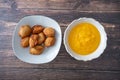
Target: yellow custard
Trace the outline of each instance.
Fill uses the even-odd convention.
[[[82,55],[87,55],[95,51],[98,47],[100,43],[100,38],[101,40],[100,35],[100,34],[97,28],[93,25],[89,23],[85,22],[84,23],[80,23],[74,26],[71,30],[68,36],[68,42],[71,49],[76,53]]]

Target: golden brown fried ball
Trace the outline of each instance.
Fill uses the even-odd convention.
[[[32,48],[30,48],[30,53],[34,55],[39,55],[43,52],[44,48],[43,46],[36,46]]]
[[[55,37],[47,37],[44,43],[46,47],[49,47],[54,45],[55,41]]]
[[[51,37],[55,35],[55,30],[53,28],[49,27],[48,27],[43,30],[44,34],[48,37]]]
[[[21,46],[24,48],[30,46],[30,50],[29,50],[31,54],[35,55],[39,55],[43,52],[45,47],[49,47],[54,45],[56,40],[55,37],[55,30],[53,28],[49,27],[48,27],[44,29],[44,27],[40,25],[34,25],[32,28],[28,25],[24,25],[20,28],[19,32],[19,36],[23,39],[21,39]]]
[[[30,26],[28,25],[24,25],[20,27],[19,33],[18,33],[21,38],[22,38],[26,37],[30,35],[32,31]]]
[[[45,40],[45,36],[43,32],[42,32],[37,35],[39,35],[38,44],[42,44]]]
[[[29,46],[29,37],[24,37],[26,38],[21,39],[21,46],[24,48]]]
[[[39,36],[37,34],[33,34],[30,36],[29,43],[30,47],[34,47],[38,44],[38,40]]]
[[[43,31],[44,27],[40,25],[34,25],[32,28],[32,33],[36,34],[37,33],[41,33],[39,32]]]

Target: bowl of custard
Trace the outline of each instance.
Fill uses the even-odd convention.
[[[107,43],[107,36],[104,28],[99,22],[92,18],[88,18],[82,17],[84,18],[80,18],[73,21],[69,24],[64,33],[64,44],[67,51],[71,56],[77,60],[79,60],[88,61],[99,57],[104,51],[106,47]]]

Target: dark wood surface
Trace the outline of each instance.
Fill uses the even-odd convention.
[[[120,0],[0,0],[0,80],[120,80]],[[51,62],[46,64],[38,65],[34,65],[22,62],[14,55],[12,48],[12,36],[14,29],[16,25],[19,21],[22,18],[29,15],[44,15],[52,18],[56,20],[60,25],[62,30],[62,34],[64,35],[63,33],[66,28],[70,22],[81,17],[90,17],[95,19],[99,21],[104,27],[107,34],[108,39],[107,43],[107,47],[102,55],[98,58],[88,62],[78,61],[74,59],[69,55],[67,53],[63,44],[64,43],[62,43],[60,51],[57,57]]]

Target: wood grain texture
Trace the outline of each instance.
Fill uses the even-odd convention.
[[[60,9],[64,10],[68,9],[73,10],[71,9],[75,9],[83,11],[92,11],[90,10],[95,11],[100,11],[98,10],[105,11],[107,10],[108,11],[114,10],[112,11],[118,11],[120,8],[118,8],[120,3],[120,1],[118,0],[114,1],[110,0],[112,1],[107,0],[109,1],[101,0],[59,0],[61,1],[57,0],[36,0],[38,1],[32,0],[27,0],[26,4],[24,1],[25,0],[21,0],[19,1],[15,0],[16,4],[17,4],[17,8],[19,9],[24,8],[33,8],[48,9],[56,9],[54,10]]]
[[[0,80],[25,80],[29,79],[36,80],[84,80],[120,80],[120,28],[120,9],[119,4],[120,6],[120,0],[37,0],[37,3],[36,0],[0,0]],[[67,53],[63,44],[64,43],[62,43],[58,56],[52,62],[45,64],[40,65],[36,65],[25,63],[21,61],[15,56],[13,51],[12,48],[12,35],[15,27],[21,18],[22,18],[30,15],[42,15],[50,17],[54,19],[60,24],[62,32],[62,37],[64,34],[64,32],[67,26],[75,19],[77,19],[81,17],[90,17],[95,19],[99,21],[104,27],[107,34],[108,39],[107,43],[107,47],[102,55],[98,58],[88,62],[78,61],[74,59]]]
[[[72,79],[79,80],[89,80],[87,79],[94,80],[92,79],[97,80],[105,80],[103,79],[112,80],[118,80],[120,79],[119,75],[120,73],[115,71],[112,72],[112,73],[109,71],[102,71],[86,70],[75,70],[59,69],[12,69],[8,68],[6,69],[0,69],[0,72],[3,72],[3,74],[0,74],[1,77],[0,78],[2,80],[2,79],[11,80],[29,80],[27,79],[32,80],[30,79],[35,80],[57,80],[55,79],[60,80],[74,80]]]

